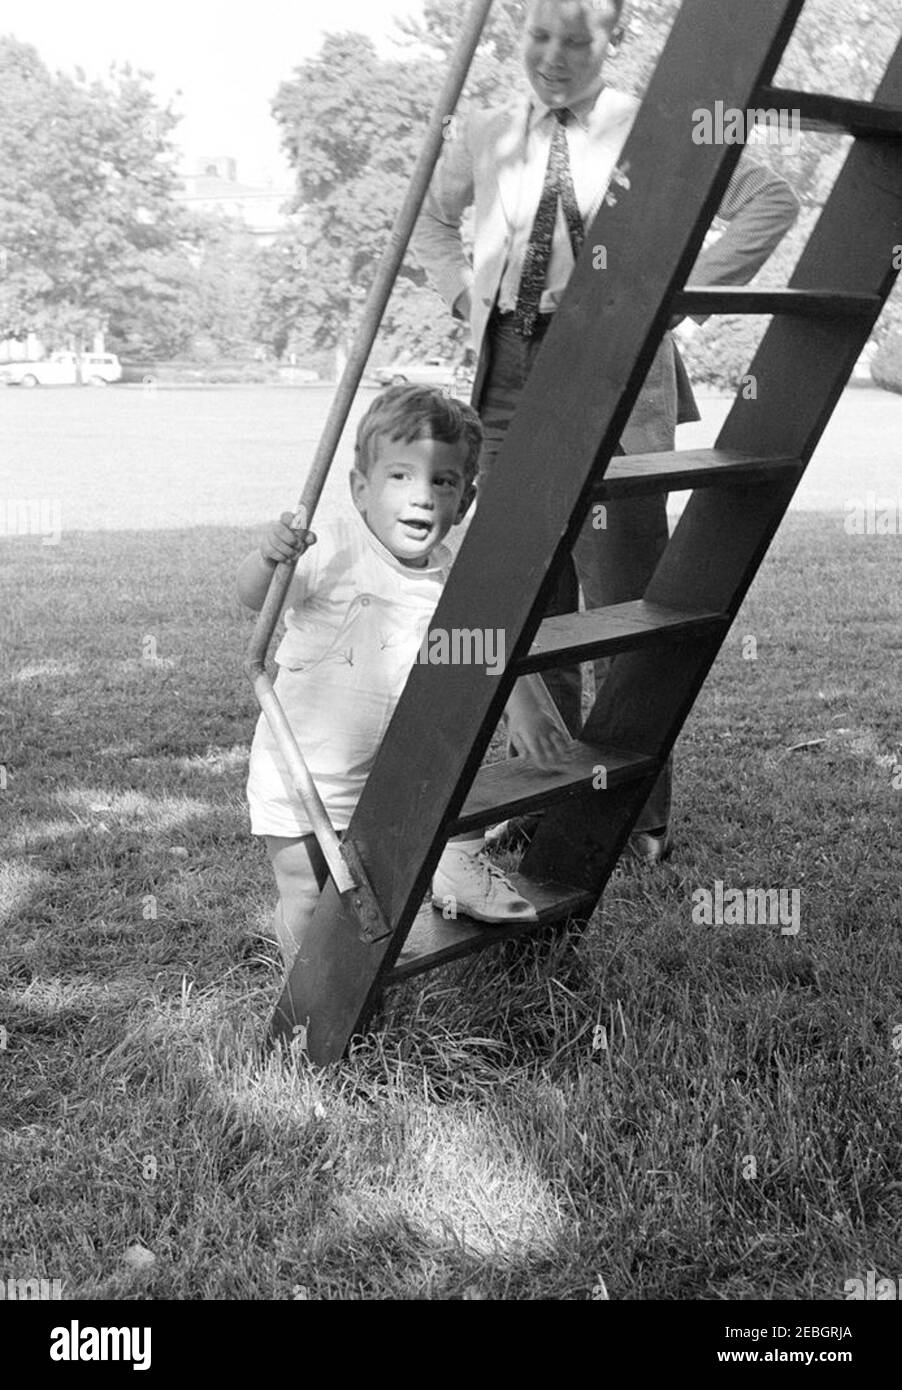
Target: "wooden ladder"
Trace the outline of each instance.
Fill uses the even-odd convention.
[[[902,244],[902,41],[872,103],[770,86],[805,0],[685,0],[623,153],[630,186],[597,215],[432,621],[430,632],[503,632],[508,664],[496,678],[477,665],[414,666],[346,836],[364,865],[387,926],[373,928],[328,882],[273,1018],[272,1037],[295,1040],[318,1065],[338,1059],[366,1023],[384,986],[553,923],[590,916],[744,599],[896,278]],[[742,148],[692,142],[693,112],[723,108],[800,110],[803,126],[857,137],[786,290],[684,288]],[[738,395],[713,449],[614,457],[619,439],[663,334],[675,313],[774,315],[749,371],[757,385],[755,400]],[[692,495],[642,599],[543,621],[546,597],[592,506],[612,498],[692,489]],[[483,927],[422,906],[445,839],[539,807],[546,809],[514,881],[539,910],[539,924]],[[614,658],[577,745],[554,774],[537,773],[526,758],[480,766],[515,679],[526,673],[603,656]],[[593,248],[605,247],[608,272],[593,269]]]

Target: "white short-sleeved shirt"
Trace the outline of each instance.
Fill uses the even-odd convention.
[[[594,103],[581,101],[571,111],[572,119],[564,129],[575,196],[586,228],[590,228],[609,185],[639,105],[637,98],[605,86]],[[499,292],[499,308],[502,313],[515,310],[530,238],[540,199],[556,121],[552,110],[533,95],[527,119],[516,213],[512,223],[511,242]],[[566,218],[559,198],[549,266],[540,303],[541,313],[553,312],[560,302],[575,266]]]
[[[357,511],[350,512],[316,530],[318,542],[301,559],[289,594],[284,636],[275,655],[279,670],[274,686],[334,825],[346,829],[413,663],[422,644],[451,564],[451,554],[443,544],[433,550],[427,567],[418,569],[403,565],[377,540]],[[294,837],[309,833],[311,828],[265,717],[261,713],[251,751],[248,787],[252,833]]]

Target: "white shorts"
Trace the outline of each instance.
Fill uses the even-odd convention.
[[[342,686],[314,688],[303,674],[282,668],[279,672],[274,687],[335,829],[346,829],[362,791],[392,711],[385,698]],[[251,750],[247,788],[252,834],[294,838],[311,833],[312,828],[266,717],[260,714]]]

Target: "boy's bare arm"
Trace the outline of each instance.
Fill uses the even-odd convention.
[[[238,595],[242,603],[257,612],[262,608],[276,565],[284,561],[294,560],[317,540],[313,532],[292,529],[293,513],[283,513],[281,517],[269,527],[259,548],[250,553],[240,565],[237,576]]]

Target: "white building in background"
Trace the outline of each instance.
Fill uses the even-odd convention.
[[[175,196],[184,207],[199,213],[211,213],[239,220],[250,230],[262,245],[272,244],[279,230],[290,220],[285,208],[294,190],[290,181],[276,182],[272,180],[251,184],[239,182],[236,160],[229,155],[198,157],[194,172],[182,175],[182,186]]]

